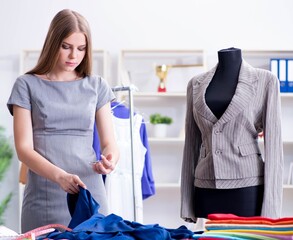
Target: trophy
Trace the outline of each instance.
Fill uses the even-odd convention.
[[[156,66],[156,74],[159,78],[160,80],[158,88],[158,92],[166,92],[166,80],[169,68],[180,68],[189,67],[193,67],[204,66],[201,64],[189,64],[173,65],[169,65],[164,64]]]
[[[164,64],[162,65],[160,65],[156,66],[156,75],[159,77],[160,81],[158,88],[158,92],[166,92],[166,84],[165,84],[168,71],[169,68],[170,67]]]

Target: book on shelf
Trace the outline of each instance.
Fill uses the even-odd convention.
[[[287,62],[287,92],[293,92],[293,59],[288,59]]]

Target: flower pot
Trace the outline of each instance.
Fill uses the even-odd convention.
[[[153,129],[154,137],[161,138],[166,137],[167,135],[167,129],[168,125],[166,124],[155,124]]]

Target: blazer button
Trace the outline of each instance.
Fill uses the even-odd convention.
[[[215,130],[214,133],[217,134],[221,133],[221,131],[219,130]]]
[[[223,152],[221,150],[217,150],[215,151],[216,155],[219,155]]]

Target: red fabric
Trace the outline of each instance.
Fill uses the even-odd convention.
[[[209,213],[208,218],[207,224],[209,222],[216,223],[223,222],[228,223],[226,222],[233,223],[256,223],[275,224],[292,224],[293,222],[293,217],[288,217],[275,219],[258,216],[252,217],[242,217],[232,214],[210,214]]]

